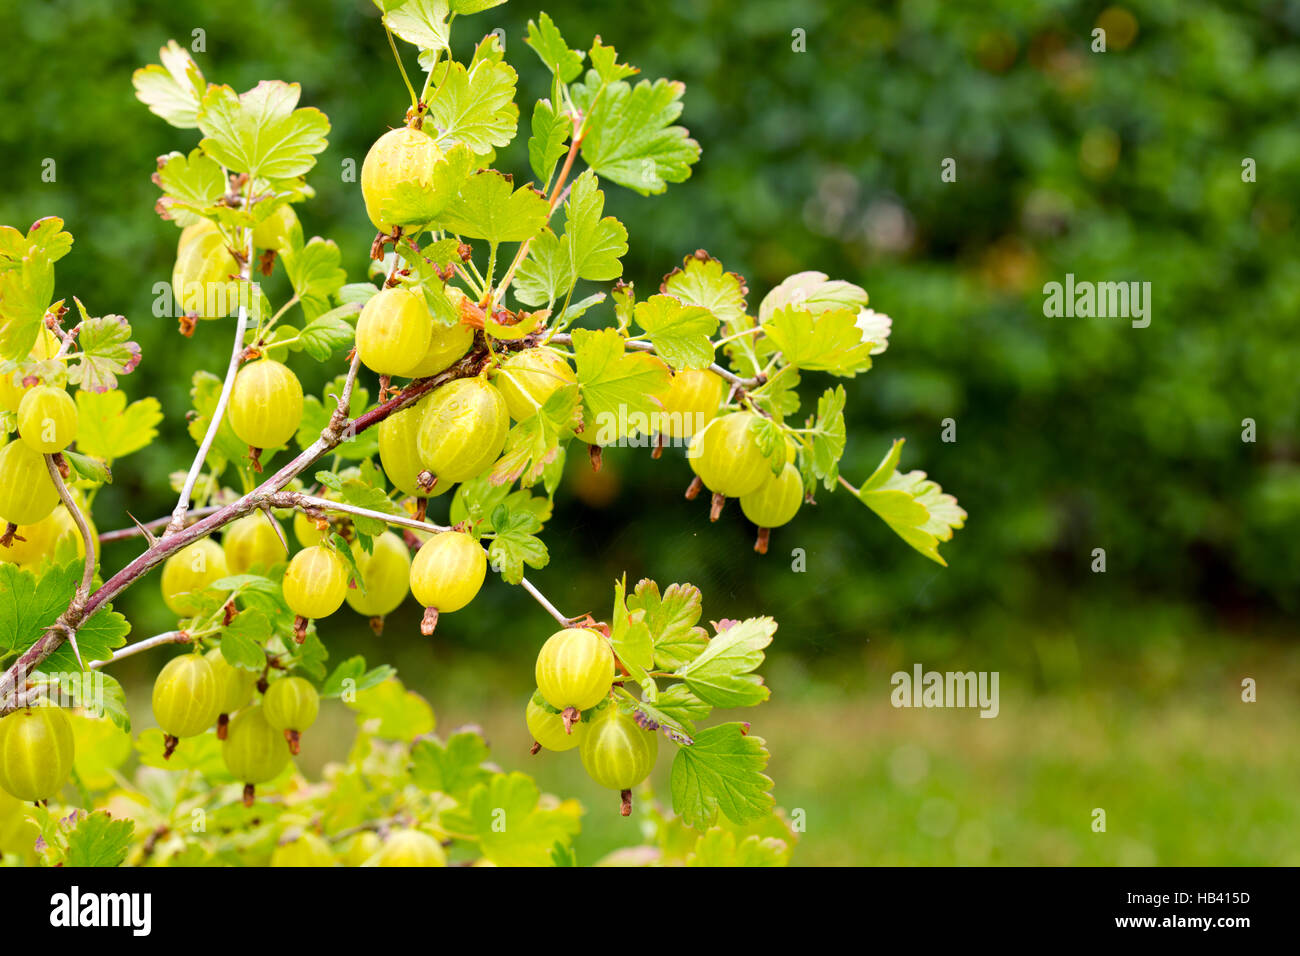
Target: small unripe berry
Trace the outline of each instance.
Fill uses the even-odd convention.
[[[197,613],[199,608],[196,596],[216,581],[230,575],[224,551],[216,541],[210,538],[202,538],[176,552],[164,562],[161,580],[162,595],[166,606],[179,617],[190,617]]]

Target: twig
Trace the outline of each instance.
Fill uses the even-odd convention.
[[[128,645],[117,650],[109,661],[94,661],[89,665],[91,669],[98,669],[149,649],[167,644],[188,643],[192,640],[190,636],[186,631],[177,630],[159,634]]]
[[[572,619],[566,617],[526,578],[521,578],[520,585],[563,627],[568,627]]]
[[[73,599],[74,603],[84,603],[88,597],[93,580],[95,568],[95,537],[85,517],[77,506],[63,479],[56,460],[56,455],[48,454],[44,456],[47,470],[63,504],[70,513],[82,537],[85,548],[85,560],[82,580]]]
[[[451,528],[419,520],[411,517],[382,512],[298,492],[280,492],[270,497],[270,504],[274,507],[289,507],[301,509],[305,506],[330,511],[370,518],[401,527],[430,532],[446,532]]]
[[[224,418],[236,376],[239,370],[245,349],[244,340],[248,326],[251,271],[254,255],[253,230],[249,227],[247,255],[240,266],[241,292],[235,333],[231,357],[221,393],[195,458],[188,472],[176,506],[164,533],[163,538],[170,537],[182,529],[195,484],[206,462],[206,458]]]
[[[164,527],[172,520],[173,516],[169,515],[142,523],[137,523],[135,527],[118,529],[100,534],[99,539],[101,544],[124,540],[144,535],[148,531]],[[215,513],[223,506],[217,505],[210,505],[188,510],[186,518],[196,518]]]

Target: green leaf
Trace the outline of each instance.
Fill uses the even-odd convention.
[[[617,61],[617,53],[614,47],[603,44],[598,35],[594,40],[590,52],[590,57],[593,70],[607,83],[625,79],[640,72],[638,68]]]
[[[364,657],[356,655],[340,663],[325,681],[320,689],[320,696],[325,697],[333,697],[350,696],[378,685],[396,674],[392,666],[382,665],[367,671]]]
[[[165,216],[183,227],[199,222],[203,217],[197,211],[209,207],[226,192],[229,186],[226,176],[219,164],[196,148],[187,155],[175,152],[159,159],[160,166],[154,177],[154,181],[164,193],[158,204]]]
[[[948,564],[937,551],[939,543],[951,540],[954,530],[963,528],[967,515],[952,495],[944,493],[941,487],[920,471],[901,473],[896,470],[904,439],[897,439],[870,479],[858,490],[858,497],[914,549],[944,567]]]
[[[222,631],[220,647],[223,658],[233,666],[260,673],[266,666],[266,656],[262,644],[271,638],[274,631],[271,620],[262,609],[245,608]]]
[[[498,506],[492,514],[492,524],[494,536],[488,550],[488,557],[491,567],[501,575],[509,584],[518,584],[522,578],[524,564],[539,570],[549,562],[549,554],[545,545],[535,534],[542,530],[542,523],[532,512],[513,510],[504,504]]]
[[[174,40],[170,40],[160,51],[161,65],[150,65],[135,71],[131,79],[138,98],[150,111],[175,127],[186,129],[198,127],[196,116],[206,85],[201,72],[188,52]]]
[[[626,600],[626,579],[620,579],[615,585],[615,595],[611,623],[611,642],[618,658],[628,669],[633,679],[639,683],[646,680],[648,670],[652,669],[654,660],[654,647],[650,629],[647,625],[647,613],[642,609],[629,609]]]
[[[587,129],[581,149],[582,157],[597,174],[644,195],[663,193],[670,182],[682,182],[690,176],[690,166],[699,159],[700,148],[684,127],[671,125],[682,112],[683,84],[660,79],[652,83],[644,79],[634,87],[623,81],[606,83],[595,70],[590,70],[585,85],[579,84],[573,88],[574,101],[588,113]]]
[[[707,717],[712,710],[712,706],[698,698],[685,683],[674,683],[659,693],[654,703],[657,709],[690,729],[692,722]]]
[[[720,261],[700,250],[684,258],[682,267],[677,268],[664,277],[662,291],[675,296],[684,303],[705,308],[720,320],[731,333],[754,325],[753,320],[747,316],[746,298],[748,290],[745,278],[737,273],[725,271]]]
[[[479,734],[468,731],[459,731],[452,734],[445,744],[433,738],[423,738],[415,743],[411,752],[412,765],[411,772],[413,782],[425,791],[442,793],[463,801],[471,789],[489,779],[492,775],[483,765],[489,758],[489,751],[486,743]]]
[[[484,239],[493,244],[526,241],[538,233],[546,223],[549,212],[548,202],[528,184],[513,191],[510,178],[495,170],[481,170],[469,177],[456,198],[438,220],[442,229],[464,237]]]
[[[66,449],[62,453],[65,460],[79,478],[99,484],[111,483],[112,479],[111,472],[107,465],[98,459]]]
[[[770,813],[775,801],[769,792],[773,782],[763,772],[769,758],[764,739],[747,735],[747,724],[727,723],[703,731],[695,736],[693,745],[678,750],[671,772],[671,790],[674,809],[688,826],[703,830],[715,823],[719,809],[732,823],[743,824]]]
[[[465,143],[478,155],[488,154],[496,147],[504,147],[512,141],[517,132],[519,113],[514,97],[518,77],[514,69],[503,61],[482,57],[468,69],[462,64],[443,60],[435,71],[434,84],[437,92],[429,104],[429,115],[440,133],[436,138],[440,145],[457,142]],[[499,37],[490,33],[490,42],[499,46]]]
[[[0,261],[0,358],[24,361],[35,344],[46,311],[54,294],[54,261],[44,248],[30,241],[31,231],[26,242],[11,226],[0,229],[0,241],[5,249]],[[34,232],[46,219],[33,226]]]
[[[567,247],[549,226],[542,229],[530,243],[528,253],[517,271],[513,287],[514,297],[524,304],[532,306],[548,306],[567,295],[576,283],[572,270],[572,262]]]
[[[636,304],[634,314],[637,324],[648,333],[657,353],[674,368],[704,369],[713,363],[714,347],[710,339],[718,327],[718,319],[706,309],[700,306],[685,304],[672,295],[658,294]]]
[[[435,721],[432,709],[425,699],[413,691],[408,691],[397,677],[392,677],[375,686],[358,693],[355,701],[347,705],[359,714],[359,721],[366,723],[376,719],[375,734],[381,738],[406,741],[411,741],[434,730]]]
[[[390,30],[398,37],[424,50],[449,50],[449,15],[452,11],[447,0],[405,0],[399,4],[395,9],[388,9],[384,16],[384,20]]]
[[[573,126],[568,113],[557,113],[549,99],[541,99],[535,105],[531,123],[531,135],[528,141],[528,148],[530,165],[539,183],[549,184],[557,163],[567,152],[567,143]]]
[[[811,436],[811,457],[810,466],[813,474],[824,481],[826,488],[832,488],[838,479],[838,463],[843,455],[847,436],[844,415],[846,395],[843,385],[824,391],[818,402],[816,419]]]
[[[652,636],[654,648],[654,666],[660,669],[673,670],[695,659],[708,643],[708,632],[698,625],[702,612],[702,595],[698,588],[689,584],[670,584],[661,596],[657,583],[649,579],[641,579],[627,603],[629,610],[645,609],[646,623]]]
[[[781,353],[785,362],[803,369],[827,371],[836,376],[852,377],[872,367],[871,343],[862,341],[862,335],[856,324],[857,313],[846,308],[816,313],[790,304],[779,309],[763,323],[763,331]]]
[[[773,837],[761,837],[756,834],[750,834],[737,842],[737,835],[733,832],[716,826],[700,836],[693,851],[687,858],[687,867],[778,867],[788,865],[791,848],[787,842]]]
[[[67,608],[79,583],[84,565],[82,559],[74,559],[61,564],[46,564],[38,576],[13,564],[0,564],[0,651],[22,651],[34,644]],[[105,606],[78,629],[77,642],[83,661],[110,660],[113,650],[124,645],[130,626],[122,615]],[[42,663],[44,673],[72,672],[81,670],[72,649],[64,644]]]
[[[354,304],[346,304],[321,315],[306,325],[301,331],[299,342],[302,348],[310,357],[319,362],[323,362],[336,352],[350,346],[354,339],[355,329],[347,317],[355,318],[360,312]]]
[[[551,513],[551,502],[548,497],[535,496],[525,489],[512,490],[510,486],[493,484],[485,475],[456,485],[450,509],[450,523],[455,524],[465,521],[475,522],[476,532],[485,533],[493,531],[492,518],[500,505],[505,504],[509,514],[518,511],[530,513],[539,524],[549,520]]]
[[[598,186],[596,175],[588,169],[573,182],[566,208],[566,222],[564,239],[568,246],[573,274],[579,278],[598,281],[608,281],[618,278],[622,273],[621,257],[627,252],[627,230],[614,216],[602,216],[605,198]]]
[[[72,867],[118,867],[125,861],[134,834],[134,823],[127,819],[113,819],[108,812],[101,810],[82,815],[68,836],[67,853],[64,865]]]
[[[571,49],[549,15],[542,11],[537,21],[529,20],[524,42],[534,50],[551,72],[557,76],[561,83],[570,83],[581,73],[584,56],[583,51]],[[544,180],[549,177],[538,177]]]
[[[763,649],[769,645],[778,625],[771,617],[757,617],[735,623],[715,636],[695,659],[679,669],[677,673],[697,696],[716,707],[753,706],[768,699],[770,692],[758,675],[752,673],[764,660]]]
[[[542,809],[538,806],[540,794],[536,784],[523,773],[495,774],[489,783],[482,783],[473,788],[467,799],[469,817],[485,857],[500,866],[543,866],[552,863],[551,851],[556,842],[568,846],[581,827],[576,806]]]
[[[450,0],[450,12],[457,15],[466,15],[476,13],[504,4],[507,0]]]
[[[304,314],[309,321],[329,311],[332,296],[338,293],[346,280],[346,272],[340,267],[341,253],[335,241],[314,237],[305,246],[283,256],[286,273],[295,292],[301,301]]]
[[[805,310],[817,315],[824,312],[849,310],[855,314],[868,304],[868,295],[862,288],[846,281],[838,280],[829,280],[826,274],[814,271],[806,271],[789,276],[765,296],[759,307],[759,321],[765,323],[779,311],[788,307]]]
[[[324,114],[313,108],[296,108],[302,90],[298,84],[263,80],[248,92],[238,95],[230,87],[222,85],[209,87],[203,96],[197,118],[198,126],[204,134],[199,146],[215,160],[230,170],[268,179],[287,179],[305,174],[315,166],[315,155],[325,149],[329,123]]]
[[[630,420],[639,415],[648,416],[661,408],[652,396],[661,392],[668,386],[669,376],[667,371],[625,354],[624,340],[616,330],[607,328],[596,331],[579,329],[572,333],[576,374],[584,402],[584,427],[598,431],[611,429],[613,423]]]
[[[568,436],[579,401],[578,388],[574,385],[564,385],[551,395],[536,414],[516,423],[510,430],[501,456],[489,473],[489,480],[496,484],[509,485],[522,477],[524,485],[531,485],[539,479],[548,465],[555,461],[560,451],[559,444],[562,436]]]
[[[89,317],[78,299],[76,303],[83,316],[77,339],[78,356],[69,363],[68,371],[69,381],[86,391],[103,392],[117,387],[117,376],[131,373],[141,360],[140,345],[130,340],[131,328],[123,316]]]

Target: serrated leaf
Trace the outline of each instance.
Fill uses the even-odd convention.
[[[727,723],[698,732],[692,746],[679,748],[672,767],[671,784],[673,807],[686,825],[699,829],[712,827],[720,810],[732,823],[743,824],[770,813],[774,803],[770,790],[773,781],[763,773],[769,758],[763,739],[746,734],[746,724]]]
[[[817,316],[823,312],[849,310],[855,314],[868,304],[868,295],[862,288],[844,280],[830,280],[824,272],[806,271],[789,276],[765,296],[759,307],[759,321],[765,323],[779,311],[788,307],[806,310]]]
[[[131,328],[124,317],[111,315],[99,318],[87,317],[83,319],[77,338],[78,351],[68,365],[69,381],[86,391],[103,392],[117,387],[117,376],[130,373],[138,366],[141,356],[140,345],[130,340]]]
[[[316,361],[323,362],[336,352],[348,347],[353,343],[355,332],[352,322],[359,313],[358,307],[351,304],[346,304],[321,315],[307,324],[300,333],[300,343],[304,351]]]
[[[429,104],[429,115],[440,133],[436,138],[440,145],[456,142],[463,142],[479,155],[489,154],[494,147],[504,147],[512,141],[517,131],[520,110],[513,100],[518,77],[514,69],[506,63],[488,58],[479,59],[468,69],[460,63],[441,61],[435,73],[434,83],[437,92]],[[491,41],[500,45],[496,35],[490,35]]]
[[[489,758],[489,749],[480,734],[467,731],[461,731],[452,734],[445,744],[435,739],[425,738],[415,742],[411,752],[411,772],[413,783],[429,792],[440,792],[462,801],[472,788],[490,778],[491,774],[483,765]]]
[[[551,850],[555,844],[569,845],[579,829],[580,808],[571,801],[558,807],[546,809],[539,807],[540,793],[535,783],[523,773],[495,774],[489,782],[476,785],[466,798],[468,814],[484,856],[500,866],[541,866],[551,863]]]
[[[542,522],[532,512],[511,510],[506,504],[497,506],[492,515],[493,538],[488,549],[488,557],[491,567],[500,574],[507,583],[517,584],[522,580],[524,564],[539,570],[549,562],[549,554],[545,545],[536,534],[542,530]]]
[[[864,343],[856,323],[857,313],[844,308],[817,313],[790,305],[777,310],[762,325],[764,332],[780,352],[785,362],[803,369],[826,371],[836,376],[851,377],[872,367],[871,343]]]
[[[639,683],[647,679],[646,672],[653,668],[654,654],[654,645],[646,619],[646,612],[642,609],[629,610],[626,600],[626,583],[624,578],[615,583],[614,604],[611,619],[611,643],[618,658],[628,669],[633,679]]]
[[[597,281],[608,281],[618,278],[622,273],[621,257],[627,252],[627,229],[613,216],[602,216],[605,198],[598,186],[595,174],[588,169],[573,182],[566,208],[565,240],[568,242],[573,274],[579,278]]]
[[[82,816],[67,837],[67,849],[65,865],[71,867],[118,867],[125,861],[134,831],[134,823],[130,820],[113,818],[105,811],[100,810]]]
[[[196,210],[208,208],[226,192],[229,186],[226,176],[218,163],[195,148],[187,155],[175,151],[160,161],[160,167],[154,177],[154,181],[164,193],[157,204],[162,216],[184,227],[197,223],[203,218]]]
[[[944,493],[941,487],[920,471],[901,473],[896,470],[904,439],[898,439],[869,479],[859,488],[857,496],[914,549],[944,567],[947,563],[938,552],[939,543],[951,540],[954,530],[963,528],[967,515],[952,495]]]
[[[449,46],[449,16],[451,9],[448,0],[405,0],[393,9],[389,9],[384,15],[385,23],[395,35],[425,50],[447,50]]]
[[[161,65],[153,64],[135,71],[131,79],[138,98],[149,110],[173,126],[184,129],[198,127],[196,116],[206,85],[201,72],[188,52],[173,40],[160,50]]]
[[[702,613],[702,595],[697,587],[687,584],[670,584],[661,596],[657,583],[646,578],[637,583],[633,594],[628,600],[628,609],[645,609],[646,623],[652,636],[654,647],[654,666],[661,669],[674,670],[695,659],[708,643],[708,632],[697,625]]]
[[[560,31],[548,14],[541,12],[537,21],[529,20],[524,42],[532,48],[551,72],[557,76],[561,83],[570,83],[581,73],[584,54],[579,50],[570,49]]]
[[[683,84],[660,79],[654,82],[643,80],[634,87],[623,81],[606,83],[595,70],[590,70],[585,83],[573,87],[573,95],[580,108],[588,111],[587,129],[581,148],[582,157],[598,175],[645,195],[663,193],[670,182],[682,182],[690,176],[690,166],[699,159],[700,148],[684,127],[672,125],[682,111]]]
[[[716,707],[753,706],[768,699],[770,692],[758,675],[752,673],[764,660],[763,649],[769,645],[778,625],[771,617],[757,617],[735,623],[714,637],[696,658],[679,669],[677,673],[698,697]]]
[[[841,385],[825,391],[818,402],[816,419],[810,436],[811,444],[811,468],[814,475],[824,481],[826,489],[833,487],[838,478],[838,463],[843,455],[847,436],[844,413],[847,397],[844,389]]]
[[[718,327],[718,318],[701,306],[684,304],[673,295],[658,294],[636,304],[634,314],[637,324],[648,333],[656,352],[674,368],[704,369],[713,363],[714,347],[710,339]]]
[[[684,303],[706,308],[732,332],[753,326],[754,322],[747,314],[747,284],[743,276],[734,272],[727,272],[720,261],[699,250],[695,254],[684,258],[683,265],[666,275],[661,286],[661,291],[673,295]]]
[[[395,675],[394,669],[387,665],[381,665],[367,671],[364,657],[356,655],[340,663],[322,685],[319,692],[322,697],[339,697],[346,694],[350,696],[378,685]]]
[[[778,867],[787,865],[791,848],[785,841],[772,837],[761,837],[754,833],[739,839],[734,832],[716,827],[707,831],[699,837],[692,852],[687,858],[686,865],[693,867]]]
[[[392,677],[373,687],[358,693],[355,701],[347,705],[358,713],[360,722],[377,721],[374,732],[380,738],[408,741],[432,732],[436,726],[433,711],[425,699],[413,691],[407,690],[399,679]]]
[[[653,396],[666,390],[669,382],[668,371],[626,355],[624,341],[616,330],[607,328],[596,331],[581,329],[572,332],[576,374],[583,398],[584,428],[609,431],[615,423],[631,421],[640,415],[648,416],[661,408]]]
[[[301,301],[305,317],[310,321],[329,311],[331,298],[337,294],[346,280],[346,272],[340,267],[341,254],[337,244],[332,240],[313,237],[306,245],[283,256],[286,272],[296,294]]]
[[[526,185],[514,190],[510,179],[496,170],[487,169],[477,172],[466,181],[457,197],[438,219],[440,227],[459,236],[483,239],[493,244],[526,241],[538,233],[546,223],[549,213],[548,202],[530,186]]]
[[[205,153],[230,170],[270,179],[286,179],[308,173],[316,163],[315,155],[325,149],[330,125],[324,114],[313,108],[296,108],[301,94],[300,84],[263,80],[250,91],[238,95],[229,86],[210,86],[203,95],[197,117],[198,126],[205,135],[199,144]]]
[[[572,122],[567,113],[558,113],[548,99],[541,99],[535,105],[531,123],[531,133],[528,143],[530,165],[539,183],[549,184],[557,163],[567,152],[567,144],[572,128]]]

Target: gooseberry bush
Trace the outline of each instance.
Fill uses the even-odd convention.
[[[140,101],[196,144],[157,159],[158,216],[178,231],[174,271],[148,321],[176,321],[184,347],[231,355],[225,368],[194,376],[188,426],[198,453],[172,480],[178,499],[172,514],[99,536],[93,512],[99,490],[154,438],[163,410],[155,398],[126,399],[121,381],[145,361],[124,316],[93,316],[79,298],[55,300],[55,264],[74,244],[57,217],[0,231],[0,423],[0,545],[0,846],[10,863],[444,866],[450,862],[572,864],[582,807],[541,792],[522,767],[528,751],[575,762],[617,797],[586,812],[639,814],[627,860],[765,865],[789,861],[796,830],[774,804],[764,741],[744,722],[712,715],[763,703],[770,694],[757,672],[778,625],[765,615],[701,625],[704,595],[690,583],[615,580],[607,619],[567,617],[524,575],[549,563],[543,534],[570,455],[636,454],[659,460],[664,481],[691,481],[685,497],[717,521],[730,497],[757,528],[757,552],[819,494],[847,490],[912,546],[934,560],[966,515],[924,472],[899,472],[901,439],[859,486],[838,473],[847,437],[842,383],[824,388],[805,412],[805,374],[853,379],[886,349],[891,323],[855,284],[804,271],[773,287],[751,312],[746,281],[703,250],[686,256],[649,295],[621,280],[628,230],[604,210],[606,187],[658,195],[689,176],[701,150],[680,125],[683,84],[642,78],[600,39],[574,50],[545,13],[529,23],[525,43],[552,75],[527,120],[528,183],[494,167],[518,132],[517,77],[496,34],[453,46],[452,25],[503,0],[377,0],[410,105],[377,126],[355,193],[375,226],[368,275],[349,283],[338,244],[303,231],[329,123],[290,83],[262,81],[243,94],[208,80],[190,54],[172,41],[133,80]],[[375,629],[410,596],[424,609],[414,641],[428,641],[444,616],[471,612],[484,589],[523,587],[542,610],[510,636],[536,647],[536,692],[520,702],[519,733],[491,763],[485,740],[473,729],[437,736],[432,708],[382,663],[329,660],[330,631],[366,620]],[[347,757],[310,782],[294,766],[300,742],[328,707],[353,710],[358,731]],[[139,652],[159,658],[149,729],[137,734],[111,664]],[[131,586],[158,587],[176,628],[139,636],[112,603]],[[139,556],[112,572],[99,566],[100,540],[138,540]],[[322,395],[305,395],[296,371],[311,362],[339,370]],[[662,804],[646,782],[666,750],[671,766]],[[260,281],[280,269],[292,294],[271,302]]]

